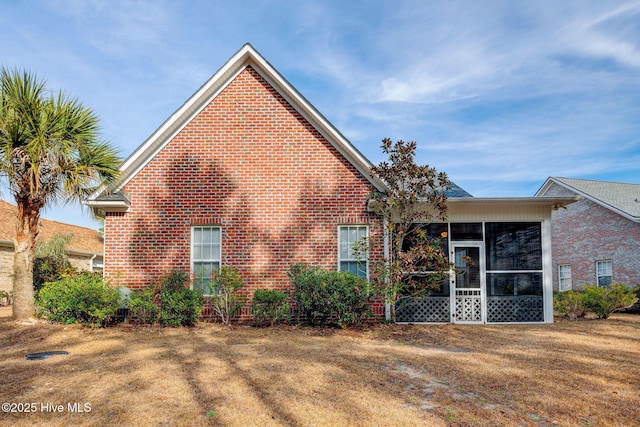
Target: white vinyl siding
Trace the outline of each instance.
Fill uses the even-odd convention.
[[[204,295],[216,294],[215,290],[210,288],[210,279],[212,272],[220,268],[221,258],[221,228],[210,226],[192,226],[191,249],[191,270],[194,278],[193,289],[203,290]]]
[[[340,226],[338,230],[339,237],[338,248],[338,267],[339,271],[347,271],[361,277],[368,278],[368,253],[359,254],[354,249],[354,245],[358,244],[367,243],[368,235],[368,226]]]
[[[558,265],[558,279],[559,291],[567,291],[572,289],[572,274],[571,265],[568,264]]]

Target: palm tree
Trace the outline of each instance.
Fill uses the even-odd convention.
[[[2,68],[0,72],[0,176],[5,178],[17,205],[16,237],[14,243],[14,275],[13,290],[15,319],[26,319],[34,315],[33,260],[41,209],[50,203],[64,203],[84,198],[99,185],[113,181],[117,175],[120,159],[115,149],[109,144],[100,140],[98,119],[95,113],[75,99],[68,97],[61,92],[55,94],[47,90],[45,83],[29,72]]]

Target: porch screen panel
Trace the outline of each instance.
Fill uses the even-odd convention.
[[[542,296],[542,273],[487,273],[487,292],[488,296],[512,296],[531,295]]]
[[[541,223],[485,223],[485,236],[487,271],[487,321],[495,323],[518,322],[544,322]]]
[[[450,321],[450,286],[448,272],[435,273],[435,267],[426,262],[416,264],[417,271],[409,275],[407,287],[416,290],[420,290],[419,295],[407,295],[400,298],[395,304],[396,318],[397,322],[427,323],[446,323]],[[445,256],[448,252],[448,223],[416,223],[411,226],[408,237],[403,241],[402,250],[407,252],[420,241],[419,235],[428,239],[428,243],[442,250]]]
[[[423,290],[423,292],[419,292],[421,297],[436,297],[449,296],[449,279],[448,272],[441,272],[436,274],[436,269],[434,265],[431,265],[426,261],[416,263],[417,271],[407,277],[406,281],[410,282],[408,288],[412,289]],[[426,239],[426,243],[441,250],[446,258],[448,251],[448,241],[447,237],[448,227],[447,223],[414,223],[410,228],[407,236],[403,242],[402,251],[410,251],[420,240],[418,236],[422,235]]]
[[[542,270],[541,223],[486,223],[486,232],[487,271],[513,270]]]

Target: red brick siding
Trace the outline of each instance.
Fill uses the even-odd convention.
[[[246,282],[245,293],[250,296],[257,287],[289,288],[287,273],[291,264],[302,262],[335,269],[337,265],[337,227],[342,224],[368,224],[375,243],[372,259],[381,259],[381,232],[379,222],[366,212],[366,203],[372,187],[368,181],[251,67],[245,70],[189,123],[126,185],[125,190],[132,200],[130,211],[124,214],[108,214],[105,223],[105,278],[134,288],[146,286],[155,278],[174,268],[190,271],[190,234],[192,225],[213,224],[222,227],[222,264],[237,268]],[[243,317],[249,312],[245,306]]]
[[[584,287],[582,286],[596,283],[595,264],[597,260],[612,260],[612,282],[634,285],[640,283],[640,225],[587,199],[567,205],[567,209],[560,209],[552,213],[552,238],[554,289],[558,290],[558,264],[570,264],[572,271],[572,285],[575,290]],[[573,196],[576,194],[554,183],[544,196]]]

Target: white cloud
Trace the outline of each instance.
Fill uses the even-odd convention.
[[[63,0],[52,2],[50,7],[61,15],[66,15],[72,18],[82,41],[86,42],[108,55],[115,55],[123,57],[134,51],[139,54],[146,48],[156,48],[161,45],[165,38],[166,31],[170,21],[170,11],[166,8],[169,6],[162,1],[147,2],[139,1]]]

